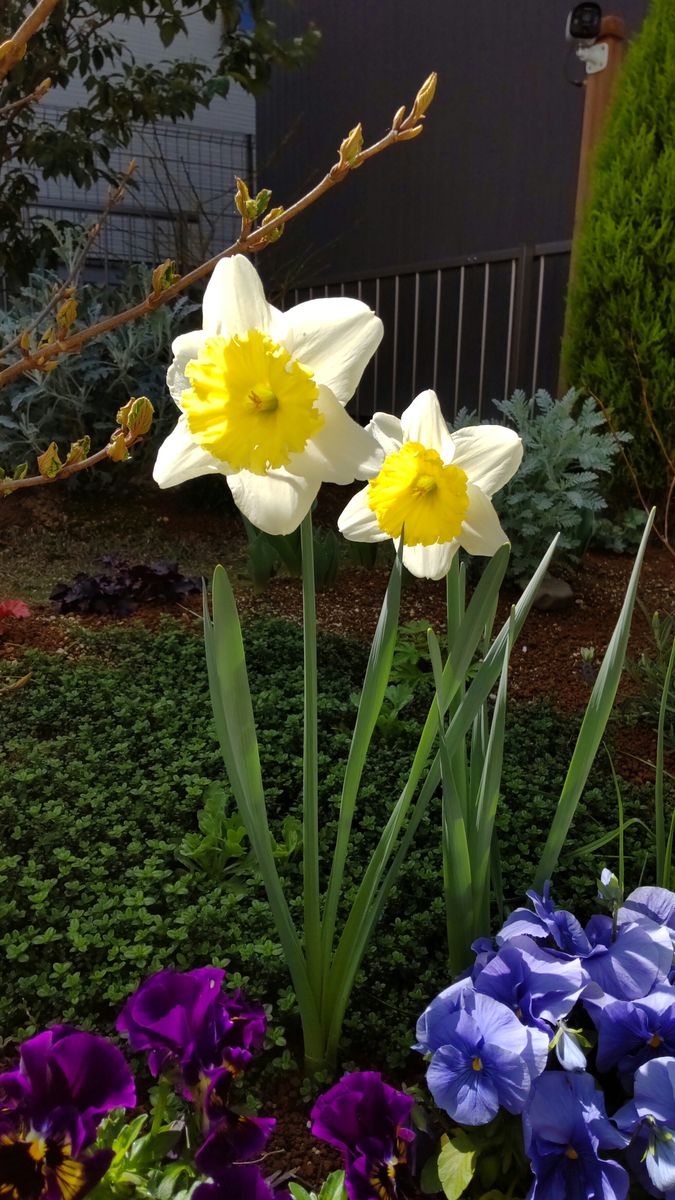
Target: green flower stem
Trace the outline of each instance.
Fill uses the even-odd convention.
[[[318,1004],[321,998],[322,984],[322,957],[319,864],[318,719],[317,641],[313,534],[311,512],[301,523],[304,661],[303,802],[304,941],[309,981]]]
[[[150,1132],[150,1136],[155,1136],[159,1131],[165,1116],[169,1097],[172,1089],[169,1081],[162,1077],[158,1083],[157,1098],[153,1112],[153,1117]]]

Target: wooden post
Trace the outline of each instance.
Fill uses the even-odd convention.
[[[563,339],[564,343],[567,332],[569,313],[569,297],[576,273],[580,236],[590,191],[590,181],[594,152],[602,133],[611,105],[625,50],[625,22],[622,17],[606,16],[602,19],[598,43],[607,43],[607,64],[604,69],[587,75],[584,82],[585,94],[572,244],[567,294],[568,298]],[[559,378],[559,390],[562,395],[569,386],[561,363]]]

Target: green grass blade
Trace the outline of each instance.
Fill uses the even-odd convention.
[[[547,879],[552,877],[599,746],[613,705],[622,673],[641,568],[655,514],[654,509],[648,519],[631,575],[621,611],[593,688],[548,837],[534,879],[535,890],[541,891]]]
[[[637,824],[643,827],[647,833],[651,833],[649,826],[639,818],[632,817],[611,830],[606,832],[582,846],[561,855],[560,863],[568,863],[581,856],[592,853],[610,843],[621,836],[622,828],[624,832],[632,826]]]

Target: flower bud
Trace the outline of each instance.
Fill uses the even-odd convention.
[[[57,445],[54,440],[43,454],[39,455],[37,459],[37,464],[40,475],[44,478],[48,479],[52,479],[56,477],[62,469],[63,465],[59,457]]]
[[[339,161],[341,166],[345,166],[351,168],[363,148],[363,130],[360,122],[356,127],[354,127],[340,145],[339,154]]]
[[[145,396],[133,397],[117,412],[117,422],[132,434],[134,440],[143,436],[148,432],[151,426],[154,414],[154,407],[149,399]]]
[[[426,112],[433,100],[435,94],[437,83],[437,76],[436,72],[432,72],[423,83],[417,94],[413,107],[413,119],[418,120]]]
[[[235,196],[235,205],[241,216],[247,219],[253,219],[249,217],[248,207],[251,203],[251,197],[246,183],[240,178],[236,177],[237,190]]]
[[[66,459],[65,466],[71,466],[84,460],[88,455],[90,450],[91,440],[89,436],[85,435],[84,437],[72,443]]]
[[[270,222],[274,220],[284,212],[283,206],[278,206],[270,211],[263,219],[261,223],[263,228]],[[282,235],[284,228],[283,223],[268,232],[266,241],[270,242],[278,240]]]
[[[175,267],[175,263],[170,259],[166,259],[153,270],[151,280],[152,292],[156,294],[161,292],[170,286],[176,276]]]
[[[63,302],[57,310],[56,317],[60,332],[66,332],[74,322],[77,316],[77,303],[75,299],[71,297]]]
[[[117,462],[124,461],[129,458],[129,454],[127,446],[125,442],[125,435],[120,429],[113,434],[110,442],[107,448],[108,456],[112,461]]]

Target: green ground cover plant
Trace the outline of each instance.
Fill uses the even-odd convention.
[[[209,715],[201,634],[167,620],[156,635],[136,626],[93,634],[73,624],[73,658],[29,652],[16,669],[33,671],[32,680],[4,708],[0,752],[0,808],[6,833],[0,863],[0,942],[6,962],[0,1006],[0,1034],[17,1039],[57,1019],[106,1030],[127,993],[144,977],[168,964],[187,970],[209,960],[274,1008],[271,1036],[284,1056],[282,1026],[295,1046],[298,1025],[284,964],[261,883],[253,870],[220,878],[184,863],[184,838],[197,833],[209,785],[223,779],[222,762]],[[415,1015],[447,978],[437,804],[426,815],[364,965],[345,1030],[345,1053],[353,1057],[378,1044],[391,1067],[405,1061]],[[547,705],[513,705],[510,717],[498,823],[508,903],[518,904],[531,880],[576,735],[576,726]],[[302,705],[301,630],[283,621],[249,623],[245,636],[273,834],[279,848],[289,844],[288,818],[301,815]],[[329,636],[319,637],[320,774],[326,845],[332,844],[353,711],[350,697],[363,675],[366,653],[362,646]],[[400,788],[433,687],[421,674],[415,694],[394,725],[379,730],[362,792],[361,817],[348,866],[347,905],[359,882],[393,794]],[[615,788],[604,764],[597,765],[578,811],[555,890],[561,902],[591,908],[594,890],[588,858],[567,856],[616,824]],[[626,830],[629,880],[637,884],[649,848],[641,825]],[[624,785],[625,818],[649,814],[652,792]],[[288,893],[299,895],[299,861],[292,851],[276,856],[281,876],[297,883]],[[612,844],[601,852],[612,862]]]

